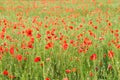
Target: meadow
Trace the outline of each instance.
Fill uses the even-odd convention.
[[[120,80],[120,0],[7,0],[3,1],[1,0],[0,3],[0,80]]]

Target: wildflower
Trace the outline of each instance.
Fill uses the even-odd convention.
[[[109,21],[108,26],[112,26],[112,23],[110,22]]]
[[[26,44],[22,43],[21,42],[21,47],[22,49],[26,49],[27,48]]]
[[[4,70],[3,73],[4,76],[7,76],[9,72],[6,70]]]
[[[89,74],[92,78],[94,75],[91,71]]]
[[[120,45],[119,43],[116,47],[119,49],[120,49]]]
[[[30,48],[33,48],[33,44],[30,42],[28,42],[28,46],[26,47]]]
[[[34,62],[38,62],[42,59],[40,57],[36,57],[34,60]]]
[[[114,53],[111,49],[109,52],[108,50],[108,56],[109,58],[113,58],[114,57]]]
[[[90,56],[90,60],[96,60],[97,56],[96,54],[93,54]]]
[[[68,47],[68,45],[66,41],[64,41],[63,45],[62,45],[64,50],[66,50]]]
[[[90,30],[89,31],[90,36],[93,36],[95,39],[96,35]]]
[[[73,29],[73,26],[69,26],[70,29]]]
[[[10,54],[13,55],[14,53],[14,47],[11,47],[10,50]]]
[[[67,75],[68,74],[72,71],[68,69],[66,71]]]
[[[79,48],[78,52],[80,53],[84,51],[82,48]]]
[[[73,44],[74,42],[74,40],[70,40],[70,44]]]
[[[30,39],[31,44],[32,43],[34,43],[34,38],[32,36]]]
[[[41,34],[38,33],[36,36],[36,38],[41,38]]]
[[[4,39],[5,36],[3,31],[1,34],[0,32],[0,38],[3,39]]]
[[[84,39],[84,44],[88,45],[88,46],[92,45],[92,41],[87,38]]]
[[[97,29],[98,27],[99,26],[94,26],[94,29]]]
[[[0,53],[3,53],[4,51],[4,49],[1,45],[0,47]]]
[[[108,70],[111,70],[112,69],[112,65],[109,64],[108,66]]]
[[[45,80],[50,80],[50,78],[46,78]]]
[[[70,80],[66,77],[64,78],[62,79],[64,80]]]
[[[49,49],[53,47],[53,44],[54,43],[50,42],[46,44],[48,45],[45,46],[45,49]]]
[[[21,54],[17,55],[16,57],[18,61],[22,61],[22,59],[23,59]]]
[[[32,30],[31,29],[27,29],[26,31],[26,35],[30,37],[32,36]]]

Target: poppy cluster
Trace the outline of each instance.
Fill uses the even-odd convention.
[[[83,0],[48,0],[28,1],[22,0],[18,1],[12,0],[6,1],[0,1],[0,63],[1,71],[0,80],[13,79],[15,78],[21,80],[93,80],[91,79],[99,80],[103,79],[108,80],[114,79],[116,80],[120,80],[119,76],[120,70],[120,63],[119,57],[120,57],[119,53],[120,49],[120,9],[119,3],[114,4],[114,0]]]

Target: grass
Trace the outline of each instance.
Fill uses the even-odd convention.
[[[0,59],[0,80],[120,80],[120,59],[119,61],[120,55],[119,56],[120,48],[120,13],[120,5],[119,0],[79,0],[68,0],[64,1],[58,0],[48,0],[44,1],[44,0],[37,1],[37,0],[33,1],[17,0],[8,0],[4,1],[0,1]]]

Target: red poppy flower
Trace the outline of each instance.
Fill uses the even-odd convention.
[[[66,72],[67,74],[71,72],[71,70],[67,69]]]
[[[27,29],[26,31],[26,35],[30,37],[32,36],[32,30],[31,29]]]
[[[90,56],[90,60],[96,60],[97,56],[96,54],[93,54]]]
[[[13,55],[14,53],[14,47],[11,47],[10,50],[10,54]]]
[[[92,41],[90,39],[86,38],[84,40],[84,44],[88,45],[88,46],[92,45]]]
[[[73,26],[69,26],[70,29],[73,29]]]
[[[40,57],[36,57],[34,60],[34,62],[38,62],[42,59]]]
[[[0,32],[0,38],[3,39],[4,39],[5,36],[3,31],[1,34]]]
[[[45,47],[45,49],[49,49],[53,47],[54,44],[51,42],[47,43],[47,45]]]
[[[108,53],[108,57],[111,58],[113,58],[114,57],[114,53],[111,49]]]
[[[4,76],[7,76],[9,72],[6,70],[4,70],[3,73]]]
[[[119,49],[120,49],[120,45],[119,43],[116,47]]]
[[[46,78],[45,80],[50,80],[50,78]]]
[[[1,45],[0,47],[0,53],[3,53],[4,51],[4,49]]]
[[[28,46],[27,47],[32,49],[33,48],[33,44],[30,42],[28,42]]]
[[[34,39],[35,38],[31,37],[30,42],[33,43],[34,43]]]
[[[68,45],[66,41],[65,40],[62,46],[64,50],[68,49]]]
[[[16,57],[18,61],[22,61],[23,58],[21,54],[17,55]]]
[[[74,42],[74,40],[70,40],[70,44],[73,44]]]
[[[22,49],[26,49],[27,48],[26,44],[22,43],[21,46]]]
[[[90,77],[93,77],[95,75],[91,72],[89,73]]]
[[[36,37],[37,38],[41,38],[41,34],[38,33]]]

